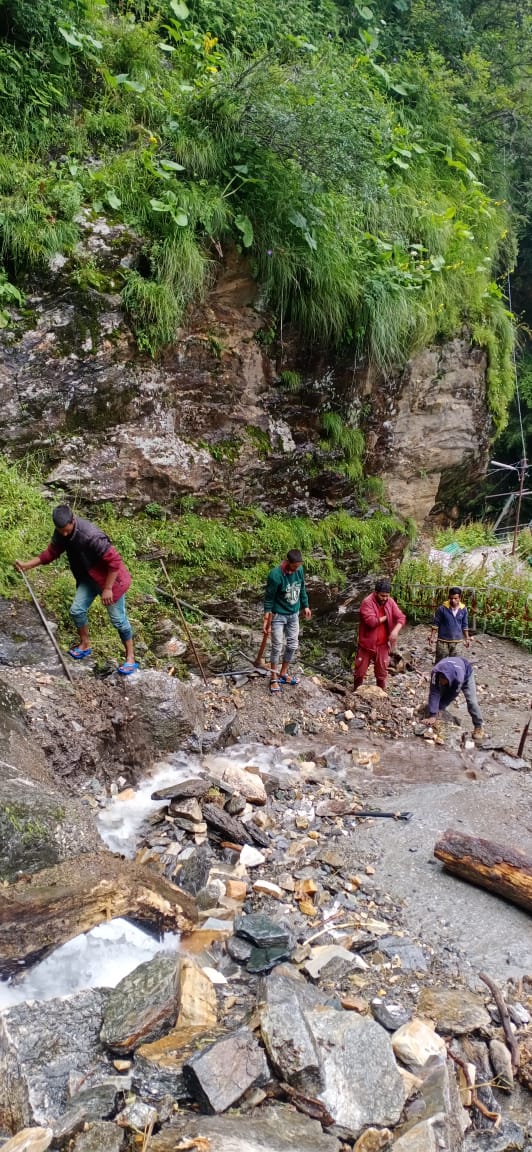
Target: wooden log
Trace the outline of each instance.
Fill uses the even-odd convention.
[[[446,869],[462,878],[496,893],[532,913],[532,859],[518,849],[462,833],[448,828],[434,846],[434,856],[443,862]]]
[[[102,923],[118,917],[125,917],[150,925],[159,932],[189,930],[197,920],[197,906],[191,896],[147,867],[108,852],[102,851],[84,854],[32,875],[27,875],[15,883],[0,890],[0,977],[5,978],[26,965],[34,963],[68,940]]]

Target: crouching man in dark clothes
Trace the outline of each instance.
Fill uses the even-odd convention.
[[[74,515],[70,507],[63,505],[55,508],[52,514],[55,530],[50,544],[39,556],[27,561],[15,561],[15,567],[22,572],[53,562],[65,551],[76,585],[76,593],[69,612],[79,633],[79,644],[71,648],[68,653],[73,659],[82,660],[92,654],[87,623],[87,613],[94,600],[99,594],[106,608],[111,622],[118,632],[125,648],[125,660],[117,670],[123,675],[130,675],[139,667],[135,661],[131,625],[127,616],[125,594],[131,583],[131,576],[120,555],[102,530],[91,522]]]
[[[433,666],[431,675],[428,706],[428,716],[426,722],[436,719],[440,711],[444,711],[456,698],[460,690],[464,693],[468,711],[474,724],[473,737],[477,741],[483,738],[483,720],[478,703],[473,665],[463,657],[448,657],[441,660]]]

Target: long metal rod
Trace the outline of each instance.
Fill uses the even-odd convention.
[[[186,621],[178,598],[175,591],[163,559],[159,556],[159,562],[164,573],[174,601],[178,611],[184,631],[191,646],[198,666],[200,670],[205,686],[208,687],[208,682],[201,661]]]
[[[22,577],[26,585],[36,609],[47,633],[58,655],[66,676],[70,683],[74,683],[70,670],[44,615],[30,583],[26,575],[21,569],[17,569]]]

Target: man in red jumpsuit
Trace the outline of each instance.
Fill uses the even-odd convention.
[[[394,650],[399,633],[406,622],[406,618],[390,594],[391,586],[389,579],[382,578],[376,581],[374,591],[362,601],[360,608],[359,638],[354,667],[354,691],[362,685],[370,664],[374,662],[375,676],[377,685],[384,690],[386,686],[387,674],[390,652]]]

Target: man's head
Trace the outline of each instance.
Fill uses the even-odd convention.
[[[288,572],[295,573],[302,563],[302,555],[299,549],[292,549],[287,554],[286,561],[288,568]]]
[[[461,596],[462,590],[458,587],[451,587],[448,594],[449,602],[452,607],[458,607],[460,603]]]
[[[387,578],[381,578],[376,581],[374,588],[376,599],[380,605],[384,605],[389,598],[391,591],[391,581]]]
[[[439,687],[445,687],[449,685],[449,680],[445,675],[441,673],[437,673],[436,680]]]
[[[53,511],[52,516],[53,522],[57,532],[64,537],[70,536],[74,530],[75,524],[74,515],[70,507],[66,505],[59,505]]]

